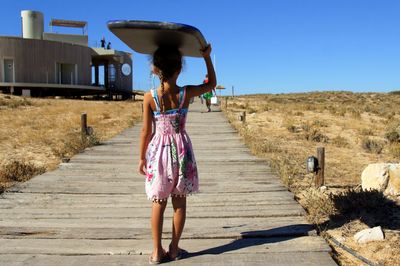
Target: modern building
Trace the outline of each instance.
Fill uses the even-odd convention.
[[[88,47],[87,22],[56,19],[50,21],[51,32],[44,32],[44,21],[42,12],[25,10],[21,12],[22,24],[22,36],[0,36],[0,90],[18,95],[35,96],[47,96],[51,95],[70,96],[95,95],[107,95],[111,97],[126,98],[132,96],[132,55],[127,52],[119,51],[104,47]],[[81,28],[83,34],[65,34],[53,33],[52,30],[54,26]]]

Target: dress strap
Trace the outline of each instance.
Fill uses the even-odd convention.
[[[156,111],[159,112],[160,112],[160,106],[158,97],[157,92],[155,89],[151,89],[151,93],[156,105]]]
[[[181,87],[179,94],[179,109],[182,109],[185,102],[186,96],[186,86],[182,88]]]

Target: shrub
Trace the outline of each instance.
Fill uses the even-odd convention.
[[[268,106],[268,105],[264,105],[260,107],[260,110],[263,111],[263,112],[272,110],[273,109]]]
[[[352,118],[353,117],[355,119],[360,119],[361,117],[361,112],[358,110],[354,108],[350,108],[349,112]]]
[[[44,173],[46,171],[45,167],[37,166],[34,164],[29,162],[14,160],[6,164],[0,172],[0,178],[8,180],[16,181],[21,182],[28,180],[34,176],[40,174]]]
[[[301,125],[301,129],[306,132],[310,131],[312,127],[309,123],[305,122],[307,123],[305,123]]]
[[[364,128],[360,130],[360,134],[366,136],[372,136],[374,135],[374,131],[370,128]]]
[[[257,110],[253,107],[247,107],[246,111],[250,114],[255,113],[257,113]]]
[[[386,118],[389,120],[391,120],[395,117],[396,113],[395,112],[391,112],[386,114]]]
[[[396,131],[390,131],[385,133],[385,138],[391,143],[400,142],[400,134]]]
[[[77,153],[78,153],[82,152],[85,148],[100,145],[100,140],[98,134],[95,132],[92,134],[83,139],[82,138],[81,133],[78,131],[72,131],[68,133],[67,132],[64,139],[62,143],[58,146],[54,148],[53,149],[54,154],[59,157],[61,158],[65,157],[69,157]]]
[[[289,132],[294,133],[296,133],[298,131],[296,126],[292,124],[287,124],[286,127],[287,128]]]
[[[337,111],[337,115],[341,116],[345,116],[346,112],[346,110],[345,109],[341,109]]]
[[[382,143],[375,140],[368,138],[366,138],[362,140],[362,148],[368,152],[371,153],[379,154],[381,153],[383,149],[383,145]]]
[[[304,198],[304,204],[309,216],[310,221],[315,224],[319,224],[323,222],[328,219],[328,217],[335,214],[335,209],[332,201],[329,196],[325,194],[314,188],[311,188],[303,192]]]
[[[304,116],[304,113],[300,111],[296,111],[294,114],[294,116]]]
[[[337,114],[337,110],[335,106],[325,106],[325,109],[329,111],[330,114],[335,115]]]
[[[298,128],[295,124],[295,121],[291,120],[293,119],[289,119],[285,121],[284,122],[284,126],[289,132],[293,133],[297,133],[299,129]]]
[[[336,136],[336,137],[332,139],[332,143],[338,147],[343,147],[341,148],[349,147],[349,143],[348,143],[347,139],[341,136]]]
[[[400,142],[400,124],[395,123],[395,124],[390,125],[387,129],[387,131],[385,134],[385,138],[391,143],[396,143]]]
[[[100,140],[98,135],[95,131],[94,133],[88,136],[86,140],[86,145],[87,147],[91,147],[95,146],[100,145]]]
[[[103,113],[102,115],[102,119],[110,119],[111,117],[112,116],[108,113]]]
[[[309,140],[307,141],[321,142],[326,143],[329,141],[329,137],[323,134],[320,130],[316,128],[312,128],[306,132],[305,135],[305,139]]]
[[[241,103],[237,103],[236,102],[229,104],[230,109],[231,108],[238,109],[245,109],[245,104]]]
[[[4,106],[10,108],[17,108],[21,106],[29,106],[33,105],[32,102],[25,98],[19,97],[3,97],[5,98],[0,98],[0,106]]]
[[[320,120],[315,120],[312,125],[318,127],[328,127],[328,123],[324,121]]]
[[[281,151],[280,144],[269,140],[265,140],[260,144],[262,145],[257,145],[259,150],[263,153],[276,153]]]
[[[312,111],[316,109],[316,107],[315,106],[311,104],[308,104],[304,106],[304,109],[308,111]]]
[[[389,150],[391,155],[396,158],[400,158],[400,143],[395,143],[391,145]]]

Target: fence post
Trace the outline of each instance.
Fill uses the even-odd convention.
[[[325,158],[325,148],[323,147],[319,147],[318,146],[317,151],[318,169],[315,178],[315,187],[318,188],[324,185],[324,176]]]
[[[244,124],[246,123],[246,111],[244,111],[240,113],[238,117],[239,120],[243,122],[241,123]]]
[[[143,106],[143,101],[141,104],[141,117],[143,118],[144,107]]]
[[[87,132],[87,115],[86,113],[82,113],[81,116],[81,129],[82,139],[84,140],[86,138]]]

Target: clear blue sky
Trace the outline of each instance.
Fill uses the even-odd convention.
[[[213,0],[191,1],[187,0],[117,1],[81,1],[20,0],[2,2],[0,21],[0,35],[21,35],[20,10],[27,9],[41,11],[45,17],[45,31],[49,31],[48,23],[51,18],[57,18],[89,21],[89,39],[92,44],[104,37],[111,42],[114,49],[132,51],[108,31],[106,24],[107,20],[124,19],[178,22],[192,25],[200,29],[208,41],[212,43],[216,61],[218,83],[230,88],[235,85],[235,91],[242,94],[255,93],[279,93],[321,90],[382,91],[389,91],[400,88],[400,0],[266,0]],[[134,86],[139,89],[147,89],[149,85],[149,57],[133,52]],[[206,71],[202,59],[188,59],[182,75],[179,81],[180,85],[201,83]],[[60,27],[58,32],[70,32]]]

